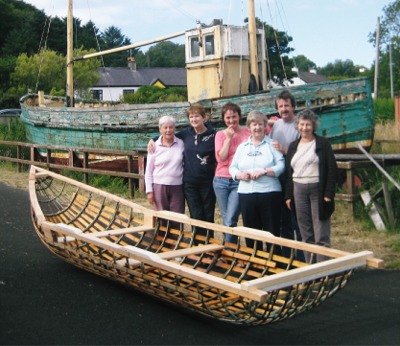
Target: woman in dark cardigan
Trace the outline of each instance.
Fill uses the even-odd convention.
[[[295,209],[301,235],[304,242],[330,247],[331,243],[331,226],[330,219],[335,207],[334,202],[337,180],[337,165],[332,148],[327,139],[315,134],[319,124],[318,116],[308,109],[306,109],[298,113],[295,124],[300,134],[300,138],[289,145],[286,158],[286,168],[287,180],[285,201],[289,209]],[[311,258],[309,253],[305,253],[307,262],[318,262],[327,259],[324,255],[319,255],[315,258]]]

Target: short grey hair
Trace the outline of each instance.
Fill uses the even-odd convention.
[[[313,126],[313,132],[317,131],[319,127],[320,121],[318,116],[310,109],[305,109],[301,111],[296,115],[294,124],[297,129],[298,125],[298,124],[300,120],[308,120],[312,122]]]
[[[174,117],[167,115],[163,116],[159,119],[159,129],[161,129],[162,125],[168,122],[173,123],[174,126],[176,126],[176,121]]]
[[[266,126],[268,122],[268,120],[265,113],[262,112],[257,110],[252,110],[254,111],[250,111],[247,116],[246,125],[248,126],[253,122],[255,122],[261,120],[264,122],[264,126]]]

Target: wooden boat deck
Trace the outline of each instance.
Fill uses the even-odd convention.
[[[221,320],[241,324],[263,324],[285,319],[316,306],[345,286],[354,268],[365,265],[376,267],[382,262],[373,258],[373,253],[366,251],[354,254],[275,237],[268,233],[242,227],[231,228],[192,219],[184,215],[164,211],[160,212],[148,209],[134,203],[36,167],[31,167],[30,188],[33,220],[40,238],[51,251],[66,261],[86,270],[125,284],[135,289],[175,304]],[[296,260],[296,252],[306,250],[313,254],[324,254],[332,259],[314,265]],[[263,242],[263,251],[244,246],[245,237]],[[224,233],[236,234],[240,240],[239,244],[224,243]],[[282,246],[291,247],[290,257],[283,257],[278,250]],[[198,234],[197,227],[207,228],[207,235]],[[177,228],[170,227],[179,224]]]

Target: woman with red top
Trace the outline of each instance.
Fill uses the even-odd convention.
[[[221,214],[224,226],[236,227],[239,216],[239,200],[237,192],[239,182],[234,180],[229,173],[229,167],[238,146],[243,142],[248,139],[250,133],[247,127],[240,126],[241,114],[241,108],[236,104],[229,102],[223,106],[221,113],[224,121],[226,125],[226,129],[217,132],[215,139],[215,154],[217,162],[217,166],[213,183],[214,190]],[[237,237],[229,234],[225,235],[225,241],[230,243],[237,242]]]

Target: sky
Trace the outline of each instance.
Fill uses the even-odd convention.
[[[373,44],[368,42],[368,35],[377,29],[378,17],[384,17],[383,8],[393,2],[388,0],[255,0],[256,16],[276,29],[285,32],[294,39],[289,45],[296,50],[290,56],[303,55],[320,67],[338,60],[352,60],[355,65],[360,65],[370,68],[375,61],[376,51]],[[224,24],[242,25],[247,15],[247,0],[203,0],[199,1],[179,0],[74,0],[74,17],[81,19],[83,25],[91,20],[101,32],[111,26],[116,26],[133,44],[198,27],[199,22],[209,24],[215,19],[223,19]],[[66,17],[67,0],[23,0],[49,15],[61,17]],[[184,43],[183,38],[173,39],[174,43]]]

